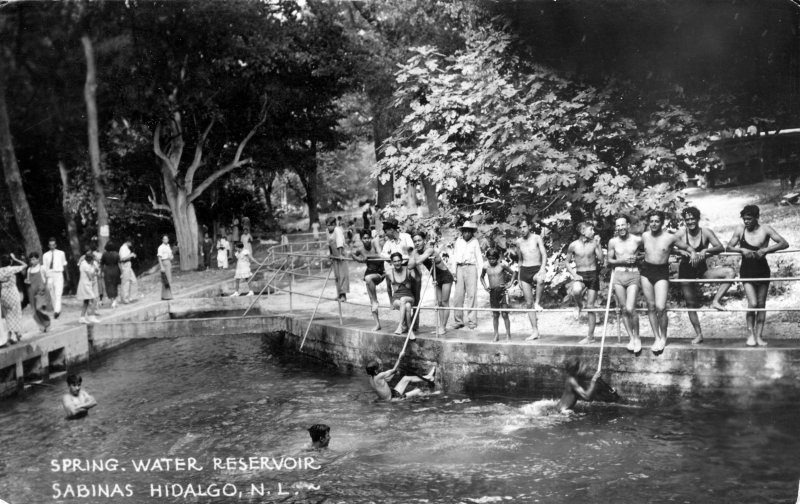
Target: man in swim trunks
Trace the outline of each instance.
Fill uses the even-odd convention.
[[[480,277],[480,281],[484,288],[490,295],[490,307],[493,309],[509,308],[508,297],[508,290],[511,286],[517,273],[510,269],[508,265],[499,262],[500,252],[496,249],[492,248],[487,251],[486,255],[489,265],[485,265]],[[494,342],[499,341],[499,317],[503,317],[506,331],[507,341],[511,341],[510,324],[508,311],[492,311],[493,316]],[[488,286],[485,279],[488,275]]]
[[[378,396],[380,400],[391,401],[430,394],[430,389],[435,387],[435,377],[436,367],[435,363],[431,370],[426,376],[422,377],[414,375],[405,375],[391,388],[389,382],[394,378],[399,366],[400,358],[394,366],[395,367],[387,371],[380,372],[381,364],[376,360],[371,361],[366,367],[366,372],[369,376],[369,380],[370,384]],[[421,388],[422,385],[427,385],[427,388]]]
[[[681,252],[682,257],[679,263],[678,279],[729,279],[735,277],[735,272],[729,267],[708,268],[705,260],[709,257],[723,252],[724,247],[712,230],[708,228],[699,227],[700,211],[695,207],[687,207],[682,212],[685,227],[677,233],[682,242],[692,247],[696,253]],[[681,287],[687,308],[699,308],[699,292],[696,283],[682,283]],[[689,311],[688,315],[697,336],[690,342],[694,345],[703,342],[702,331],[697,311]],[[711,305],[712,309],[725,310],[720,301],[732,284],[728,283],[720,283]]]
[[[558,406],[559,411],[563,412],[573,409],[579,398],[587,401],[591,401],[597,389],[597,383],[600,376],[600,369],[593,376],[589,388],[585,390],[579,383],[580,360],[576,357],[572,356],[567,358],[564,362],[565,380],[565,386],[563,394],[559,401]]]
[[[366,263],[366,269],[364,275],[364,279],[368,292],[371,303],[371,312],[376,325],[371,330],[376,331],[381,329],[378,313],[377,286],[385,279],[385,265],[383,257],[379,253],[378,239],[372,237],[370,229],[363,229],[360,234],[360,240],[354,240],[354,251],[350,254],[357,262]]]
[[[622,311],[622,320],[630,339],[627,349],[632,352],[637,353],[641,350],[641,342],[639,332],[639,320],[636,310],[636,303],[640,282],[640,274],[637,265],[637,254],[642,246],[641,237],[629,233],[630,222],[628,217],[623,215],[618,217],[615,222],[616,236],[609,241],[608,250],[608,265],[614,267],[613,276],[613,287],[617,305]]]
[[[520,286],[523,292],[527,310],[542,310],[540,303],[543,290],[547,257],[542,238],[538,234],[532,233],[529,222],[523,221],[520,225],[521,236],[516,241],[514,245],[517,251],[517,256],[520,264],[519,275]],[[538,327],[537,315],[535,311],[528,311],[528,317],[533,331],[526,341],[536,340],[540,337]],[[534,300],[534,283],[536,283]]]
[[[80,375],[70,374],[67,378],[67,382],[69,393],[62,395],[62,405],[67,413],[67,419],[74,419],[81,418],[87,415],[88,410],[98,405],[96,400],[84,390],[81,389],[82,383],[82,379]]]
[[[654,343],[651,349],[653,353],[657,354],[663,351],[666,345],[667,337],[668,319],[666,307],[669,284],[669,257],[674,247],[695,254],[694,249],[687,244],[681,242],[679,235],[668,232],[663,229],[665,216],[663,211],[652,211],[647,214],[648,229],[642,234],[642,240],[645,256],[640,268],[642,291],[648,304],[648,317],[655,339]]]
[[[755,205],[746,205],[740,213],[743,223],[736,228],[728,244],[727,249],[732,252],[740,253],[742,257],[739,276],[742,280],[749,308],[764,309],[768,292],[769,281],[745,281],[749,279],[769,278],[772,273],[766,258],[767,254],[788,248],[788,242],[769,225],[759,223],[760,209]],[[746,317],[748,331],[747,346],[768,345],[762,338],[766,314],[763,310],[758,312],[748,311]],[[773,245],[769,245],[770,239],[774,241]]]
[[[566,259],[567,269],[574,281],[570,291],[572,296],[576,303],[579,315],[583,307],[583,294],[587,293],[586,305],[589,309],[594,307],[599,289],[599,266],[603,261],[603,252],[600,242],[599,236],[595,235],[593,223],[585,221],[579,224],[578,229],[580,237],[569,245]],[[588,312],[588,336],[579,342],[585,345],[594,341],[594,332],[596,324],[596,316],[595,312]]]

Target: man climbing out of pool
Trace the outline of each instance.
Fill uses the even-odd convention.
[[[422,377],[415,375],[406,375],[400,378],[394,386],[390,387],[389,383],[395,376],[398,370],[400,360],[399,358],[396,364],[391,370],[380,372],[381,364],[376,360],[371,361],[366,367],[366,372],[369,376],[370,384],[380,399],[385,401],[397,400],[430,394],[430,391],[419,387],[423,384],[427,384],[429,389],[435,387],[435,381],[436,366],[435,364],[428,374]]]
[[[558,406],[559,411],[563,412],[573,409],[579,398],[590,402],[598,389],[598,380],[600,376],[600,369],[593,375],[589,388],[585,389],[579,384],[579,374],[581,365],[580,361],[577,357],[573,356],[564,360],[565,382],[565,386],[563,394],[559,401]]]
[[[82,380],[81,375],[70,374],[67,378],[67,384],[70,391],[62,397],[62,404],[67,413],[67,419],[73,419],[82,418],[88,414],[88,410],[96,406],[97,404],[96,400],[89,394],[85,390],[81,390]]]

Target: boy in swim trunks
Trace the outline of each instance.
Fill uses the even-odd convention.
[[[394,366],[395,367],[387,371],[380,372],[381,364],[376,360],[371,361],[366,367],[366,372],[369,376],[370,384],[378,396],[380,400],[391,401],[430,394],[430,390],[421,387],[424,383],[428,389],[435,387],[435,377],[436,367],[435,363],[431,370],[426,376],[422,377],[414,375],[408,375],[401,377],[394,386],[390,387],[389,382],[394,378],[399,366],[400,358]]]
[[[614,268],[613,275],[613,287],[617,305],[622,311],[622,320],[630,339],[627,349],[635,354],[641,351],[641,342],[639,332],[639,320],[635,308],[640,282],[640,274],[637,265],[637,254],[640,250],[642,245],[641,237],[629,233],[630,222],[628,217],[623,215],[618,217],[615,222],[615,228],[617,235],[609,241],[608,250],[608,264]]]
[[[490,306],[494,309],[509,308],[508,297],[507,291],[512,285],[516,273],[507,265],[499,262],[500,252],[494,248],[489,250],[486,254],[488,265],[484,265],[480,278],[481,283],[490,295]],[[494,338],[495,342],[499,341],[499,318],[502,314],[507,336],[507,341],[511,340],[509,315],[507,311],[492,311],[493,320]],[[488,287],[485,279],[488,275]],[[507,278],[511,280],[506,281]]]
[[[361,240],[354,240],[355,250],[350,254],[357,262],[366,263],[366,270],[364,274],[364,278],[371,304],[371,312],[376,325],[371,329],[378,332],[381,328],[378,313],[377,287],[385,278],[385,269],[384,258],[380,255],[377,237],[373,238],[370,229],[363,229],[360,234]]]
[[[520,264],[519,275],[520,286],[523,292],[527,310],[542,310],[540,303],[544,285],[545,271],[544,265],[547,261],[546,249],[540,236],[531,232],[530,226],[527,221],[523,221],[520,225],[521,236],[515,243],[518,259]],[[535,311],[529,311],[528,315],[533,331],[526,341],[538,340],[539,334],[537,316]],[[536,295],[534,301],[534,283],[536,284],[535,291]]]
[[[598,267],[603,261],[603,252],[599,238],[594,232],[594,225],[585,221],[580,223],[578,227],[580,238],[572,242],[568,247],[566,261],[567,269],[574,281],[571,288],[571,294],[576,303],[579,316],[583,306],[583,294],[587,293],[586,307],[593,308],[599,291],[599,276]],[[596,316],[594,312],[588,312],[588,336],[579,342],[585,344],[594,342],[594,332],[596,324]]]
[[[735,272],[729,267],[708,268],[706,261],[708,257],[724,252],[724,247],[715,234],[710,228],[703,228],[699,226],[700,212],[696,207],[687,207],[682,212],[685,227],[677,233],[683,243],[690,245],[695,251],[694,255],[688,252],[681,252],[682,256],[679,264],[678,279],[727,279],[734,278]],[[682,283],[681,287],[687,308],[699,308],[699,292],[695,283]],[[689,310],[688,315],[696,334],[691,343],[695,345],[703,342],[702,330],[697,312]],[[730,287],[732,283],[720,283],[711,305],[715,310],[726,310],[721,304],[721,299]]]
[[[661,211],[652,211],[647,214],[648,230],[643,233],[642,240],[645,257],[640,267],[642,291],[646,299],[648,307],[648,317],[655,339],[654,343],[651,349],[654,354],[660,354],[666,347],[668,322],[666,306],[669,284],[669,257],[674,247],[687,251],[691,254],[696,253],[690,245],[681,242],[679,235],[664,231],[663,226],[666,215]]]
[[[558,403],[558,409],[562,412],[573,409],[579,398],[587,401],[591,401],[597,390],[597,383],[600,376],[600,369],[593,376],[589,388],[585,390],[579,383],[580,360],[577,357],[573,356],[564,360],[565,382],[565,386],[563,394]]]
[[[743,280],[743,284],[749,308],[764,309],[769,285],[769,281],[746,281],[746,279],[769,278],[772,273],[766,258],[767,254],[788,248],[788,242],[769,225],[759,223],[760,209],[755,205],[746,205],[740,213],[743,223],[736,228],[733,235],[728,244],[728,250],[742,254],[739,278]],[[746,318],[748,333],[746,346],[767,346],[762,337],[766,315],[764,311],[747,311]],[[770,240],[774,241],[774,245],[769,245]]]

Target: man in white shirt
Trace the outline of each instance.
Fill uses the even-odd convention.
[[[45,272],[47,285],[53,304],[54,314],[54,318],[59,318],[62,305],[62,298],[67,262],[66,257],[64,252],[56,248],[56,238],[50,237],[48,243],[49,250],[43,254],[42,263]]]
[[[478,272],[483,270],[483,258],[478,240],[473,238],[478,226],[467,220],[460,229],[462,235],[456,240],[452,260],[456,270],[454,275],[456,282],[453,306],[461,309],[466,303],[468,309],[466,325],[471,329],[475,329],[477,325],[477,315],[474,310],[477,298]],[[456,310],[454,314],[455,328],[459,329],[464,327],[464,310]]]
[[[121,275],[121,286],[120,297],[122,303],[129,303],[133,301],[131,296],[135,296],[137,291],[137,279],[132,267],[132,259],[136,258],[136,254],[131,251],[132,239],[128,236],[119,251]]]

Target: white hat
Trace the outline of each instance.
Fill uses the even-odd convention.
[[[477,225],[470,221],[465,221],[459,229],[462,230],[469,229],[475,231],[478,229]]]

